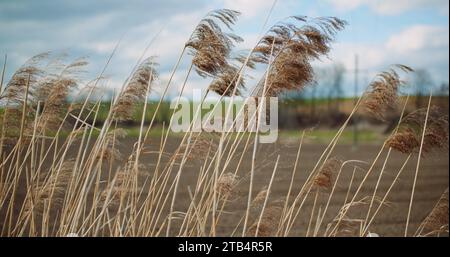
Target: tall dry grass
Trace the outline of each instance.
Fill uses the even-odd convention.
[[[2,236],[63,236],[73,233],[83,236],[209,236],[224,235],[217,230],[227,214],[226,206],[238,198],[247,203],[245,210],[234,210],[240,216],[233,232],[223,236],[292,236],[300,218],[309,220],[303,236],[366,236],[383,207],[390,204],[388,200],[393,188],[413,155],[417,156],[415,177],[411,192],[408,214],[405,218],[405,236],[413,236],[408,231],[421,159],[428,153],[448,146],[448,117],[443,115],[433,106],[405,115],[405,104],[397,127],[385,141],[371,163],[355,160],[339,160],[333,152],[342,134],[358,111],[367,111],[382,121],[387,111],[398,108],[399,89],[404,83],[401,72],[413,72],[412,68],[402,65],[393,66],[376,77],[356,103],[352,112],[316,161],[313,170],[302,170],[300,159],[306,131],[302,133],[286,196],[275,200],[272,193],[280,165],[278,153],[276,159],[258,160],[256,153],[259,147],[258,132],[185,132],[174,151],[167,151],[170,123],[165,125],[158,145],[150,136],[159,107],[164,100],[182,57],[191,56],[191,64],[184,81],[183,90],[192,70],[211,82],[207,92],[219,94],[221,99],[236,95],[259,97],[277,96],[287,91],[300,90],[313,84],[315,76],[311,63],[324,57],[330,52],[335,35],[346,26],[345,21],[332,17],[312,18],[294,15],[270,27],[246,55],[234,49],[242,39],[230,31],[240,15],[237,11],[225,9],[210,12],[199,22],[186,42],[168,80],[148,126],[144,126],[147,100],[158,80],[156,58],[141,58],[115,97],[105,121],[99,128],[95,126],[102,98],[91,98],[99,88],[106,69],[117,48],[112,52],[98,77],[82,87],[80,75],[88,62],[83,58],[67,62],[63,57],[45,53],[34,56],[16,71],[3,90],[6,57],[2,73],[1,101],[2,105],[0,159],[0,227]],[[448,199],[448,190],[413,235],[441,235],[448,231]],[[125,155],[120,152],[122,138],[126,137],[122,125],[130,119],[140,103],[144,104],[138,136],[130,154]],[[188,164],[200,160],[201,164],[196,177],[196,182],[188,187],[189,201],[182,210],[177,207],[180,200],[179,183]],[[382,175],[390,159],[391,151],[398,151],[407,156],[394,178]],[[255,171],[264,166],[273,170],[268,185],[253,196]],[[265,67],[265,72],[252,91],[246,90],[244,81],[248,70],[259,65]],[[329,220],[330,205],[334,203],[337,186],[348,188],[344,202],[339,202],[340,210]],[[87,97],[71,103],[65,100],[72,90],[80,87]],[[361,195],[369,175],[379,174],[370,195]],[[248,122],[261,120],[264,100],[258,106],[258,113],[246,118]],[[303,184],[294,184],[298,172],[306,172],[307,178]],[[347,170],[353,171],[352,179],[346,183],[340,179]],[[238,185],[248,187],[248,195],[238,196]],[[390,186],[382,195],[378,190],[382,180]],[[147,155],[156,156],[153,163],[143,163],[142,158]],[[243,162],[251,162],[251,169],[242,173],[241,169]],[[354,181],[355,171],[365,175],[360,182]],[[365,215],[352,217],[354,209],[363,210]],[[376,174],[375,163],[383,161],[382,170]],[[313,201],[312,209],[307,211],[304,204]],[[225,120],[231,115],[228,108]],[[384,159],[380,156],[387,150]]]

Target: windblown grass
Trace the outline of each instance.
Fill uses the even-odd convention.
[[[291,176],[291,183],[284,198],[274,200],[273,191],[281,164],[280,153],[274,152],[263,160],[257,159],[258,133],[223,131],[219,133],[190,131],[180,134],[174,152],[167,149],[167,138],[174,136],[168,128],[174,122],[169,112],[169,122],[156,126],[155,121],[164,110],[162,104],[181,60],[187,53],[193,58],[182,88],[187,84],[191,70],[212,81],[207,92],[215,92],[223,98],[236,95],[255,97],[277,96],[287,91],[301,90],[315,82],[311,61],[322,59],[330,52],[335,35],[346,26],[346,22],[334,17],[311,18],[302,16],[294,16],[271,27],[245,57],[233,48],[243,39],[231,32],[240,13],[236,11],[225,9],[209,12],[198,24],[184,46],[160,98],[152,113],[148,111],[148,98],[156,84],[158,74],[155,57],[141,59],[105,112],[100,101],[91,97],[98,88],[104,72],[80,89],[88,96],[74,102],[65,101],[71,90],[81,87],[80,74],[87,63],[84,58],[65,63],[62,57],[47,53],[36,55],[16,71],[1,93],[3,110],[1,120],[0,230],[2,236],[63,236],[73,233],[83,236],[211,236],[223,235],[217,229],[229,213],[225,207],[232,201],[247,202],[246,210],[236,210],[234,214],[241,216],[233,232],[224,236],[290,236],[299,219],[306,218],[309,222],[303,230],[305,236],[367,236],[382,206],[390,206],[389,197],[394,185],[401,182],[398,178],[413,155],[418,158],[406,223],[405,236],[411,236],[408,231],[421,158],[428,158],[428,152],[448,150],[448,118],[432,106],[407,114],[404,107],[397,126],[383,142],[378,153],[370,163],[359,160],[340,160],[334,151],[338,143],[345,143],[346,129],[356,112],[365,111],[383,121],[386,111],[397,108],[399,86],[404,84],[397,70],[412,72],[412,68],[402,65],[394,66],[378,75],[359,99],[341,127],[328,137],[318,133],[314,134],[329,143],[310,170],[304,170],[299,159],[303,143],[312,134],[303,132]],[[448,190],[414,235],[440,235],[448,231],[448,219],[443,218],[448,210]],[[182,210],[177,207],[180,200],[180,180],[192,162],[201,163],[194,184],[188,186],[189,201]],[[124,121],[137,118],[140,126],[131,133],[135,140],[130,153],[125,155],[120,152],[121,140],[125,136]],[[402,152],[406,157],[399,171],[394,171],[395,176],[382,176],[392,150]],[[245,90],[246,68],[264,65],[265,73],[250,93]],[[267,167],[272,171],[266,187],[254,192],[256,170]],[[375,188],[368,188],[366,181],[375,172],[375,163],[384,161]],[[351,180],[343,185],[342,173],[349,171],[364,173],[360,181]],[[344,202],[335,202],[337,186],[348,189]],[[263,101],[258,106],[258,112],[246,121],[261,120]],[[300,171],[308,178],[301,184],[292,183]],[[390,187],[381,195],[378,188],[383,179]],[[248,195],[238,194],[238,185],[249,187]],[[156,156],[153,163],[144,163],[142,159],[147,155]],[[330,204],[340,204],[339,212],[331,213]],[[311,211],[304,208],[307,201],[314,201]],[[244,162],[250,163],[250,170],[242,170]],[[105,65],[105,70],[116,50],[117,46]],[[159,145],[153,141],[154,136],[160,138]],[[102,115],[102,125],[96,124]],[[389,151],[382,161],[384,150]],[[17,193],[24,187],[25,194]],[[370,195],[361,195],[369,189]],[[193,110],[195,116],[200,110]]]

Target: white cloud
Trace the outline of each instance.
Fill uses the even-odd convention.
[[[372,44],[343,43],[336,43],[333,48],[330,54],[330,61],[324,61],[325,66],[326,65],[332,62],[338,62],[343,64],[348,69],[354,69],[355,55],[357,55],[360,60],[360,69],[369,69],[380,66],[385,62],[387,57],[386,52],[383,46]]]
[[[327,0],[339,11],[349,11],[354,9],[358,7],[363,4],[365,4],[369,1],[365,0]]]
[[[100,42],[95,42],[85,43],[84,46],[88,49],[90,49],[100,54],[104,54],[111,53],[113,50],[116,44],[115,42],[105,41],[98,41]]]
[[[419,8],[429,7],[433,8],[437,8],[444,14],[448,14],[448,10],[449,4],[448,0],[328,0],[337,10],[342,11],[350,11],[363,5],[366,5],[374,11],[379,14],[386,15],[394,15]]]
[[[255,16],[261,14],[261,12],[268,11],[272,5],[274,1],[266,0],[263,1],[259,0],[224,0],[223,2],[225,8],[233,9],[241,11],[244,18],[250,18]]]
[[[449,46],[449,31],[448,27],[442,27],[423,25],[417,25],[409,28],[396,35],[393,35],[388,41],[386,46],[390,50],[396,51],[400,53],[405,53],[413,51],[417,51],[422,49],[431,48],[441,48]]]
[[[448,27],[421,25],[414,25],[392,36],[382,43],[377,44],[367,43],[337,43],[333,45],[333,49],[330,54],[331,60],[316,65],[319,66],[328,65],[332,62],[343,63],[347,69],[353,69],[354,65],[355,53],[359,58],[359,69],[369,71],[370,76],[384,69],[390,65],[400,63],[410,66],[415,69],[426,69],[430,71],[437,82],[445,81],[449,80],[448,64],[449,46],[449,31]]]

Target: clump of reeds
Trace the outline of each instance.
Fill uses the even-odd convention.
[[[115,119],[119,121],[124,121],[129,120],[133,118],[133,114],[138,104],[144,101],[147,95],[147,91],[149,91],[152,85],[159,75],[155,69],[156,64],[154,61],[154,57],[149,57],[140,64],[136,70],[132,75],[129,81],[121,93],[118,97],[117,101],[113,107],[112,113],[113,113]]]
[[[393,65],[389,70],[382,72],[378,74],[375,80],[369,85],[369,89],[366,94],[363,100],[363,105],[367,111],[371,114],[376,118],[384,121],[386,117],[385,117],[388,112],[395,109],[397,105],[399,87],[405,83],[405,82],[401,80],[397,69],[404,72],[409,72],[414,71],[410,67],[403,65]]]
[[[15,224],[14,200],[8,203],[4,194],[17,194],[16,189],[24,183],[28,186],[25,206],[26,214],[33,220],[28,222],[20,215],[16,228],[26,235],[28,228],[20,223],[46,227],[47,221],[56,216],[52,231],[30,228],[30,234],[55,235],[65,235],[69,232],[80,232],[84,235],[130,236],[141,235],[160,235],[166,227],[168,233],[179,228],[174,226],[170,231],[170,221],[182,218],[184,223],[179,229],[180,235],[199,236],[208,235],[207,229],[211,227],[210,235],[216,235],[216,227],[225,211],[226,201],[235,190],[240,181],[237,175],[243,158],[234,172],[226,172],[240,142],[236,140],[231,146],[223,136],[224,148],[218,151],[213,138],[203,136],[207,133],[189,135],[189,142],[181,145],[165,167],[160,162],[165,147],[160,147],[160,156],[150,179],[144,182],[140,179],[146,167],[139,163],[139,156],[146,140],[139,140],[126,160],[121,159],[118,138],[125,136],[124,130],[116,127],[111,129],[111,121],[121,121],[131,119],[137,103],[145,101],[157,76],[154,63],[150,57],[137,68],[117,98],[108,115],[108,121],[101,130],[86,122],[70,131],[70,139],[83,132],[75,163],[66,159],[74,146],[72,139],[60,144],[57,137],[47,137],[56,150],[43,143],[19,150],[11,159],[2,162],[0,181],[0,208],[7,206],[10,217],[3,217],[1,233],[11,235],[9,224]],[[297,16],[293,20],[299,23],[280,23],[270,29],[248,59],[241,56],[236,59],[250,67],[258,63],[269,64],[266,75],[257,86],[256,93],[251,96],[277,96],[283,92],[291,90],[300,90],[315,81],[311,62],[327,55],[336,32],[344,28],[345,22],[335,18],[321,18],[313,19]],[[186,45],[193,57],[192,65],[201,76],[214,78],[208,89],[224,96],[242,95],[244,87],[243,71],[232,64],[231,52],[235,43],[241,40],[238,36],[226,32],[218,25],[232,26],[240,13],[225,9],[209,13],[200,23]],[[42,54],[19,70],[1,98],[10,101],[11,116],[20,117],[25,114],[23,109],[16,107],[27,103],[24,87],[30,89],[30,106],[35,106],[37,100],[43,104],[43,110],[33,126],[42,126],[43,130],[58,124],[68,92],[78,84],[75,74],[86,64],[82,59],[63,67],[59,73],[45,73],[37,63],[47,57]],[[248,228],[246,215],[243,234],[250,236],[288,235],[291,228],[298,221],[297,217],[308,196],[303,187],[289,208],[289,200],[269,201],[270,189],[278,167],[278,158],[268,187],[263,189],[253,198],[248,196],[251,219]],[[336,218],[329,223],[325,236],[364,236],[371,224],[347,211],[375,204],[379,206],[390,204],[374,194],[356,201],[359,188],[349,203],[346,199]],[[366,96],[366,107],[379,118],[383,118],[387,109],[395,107],[398,88],[402,83],[397,72],[393,69],[380,75],[378,80],[371,84],[371,90]],[[187,211],[174,209],[178,181],[185,166],[180,165],[178,174],[174,177],[171,170],[181,153],[188,159],[205,159],[193,195],[188,186],[191,202]],[[325,151],[327,162],[321,157],[304,186],[312,186],[316,190],[316,200],[319,190],[331,190],[335,185],[343,164],[336,158],[329,157],[345,125]],[[395,135],[387,141],[388,146],[410,154],[418,148],[426,112],[421,110],[406,117]],[[424,153],[436,148],[444,148],[448,143],[448,117],[442,116],[440,111],[431,108],[428,125],[424,134]],[[439,234],[448,230],[448,191],[447,191],[421,226],[420,235]],[[328,204],[324,211],[320,205],[313,236],[317,235],[327,210]],[[86,127],[101,131],[92,146],[91,137],[84,134]],[[43,206],[46,211],[41,224],[30,211],[41,210]],[[65,193],[62,212],[53,212],[53,203],[59,203]],[[265,159],[257,162],[262,168],[273,162],[266,154]],[[43,160],[51,161],[50,172],[39,174],[47,163]],[[124,162],[112,177],[113,163]],[[104,168],[109,168],[109,177],[104,181]],[[167,216],[169,199],[173,192],[173,199]],[[412,71],[407,66],[398,66],[401,70]],[[315,215],[314,203],[310,224]],[[216,155],[217,159],[209,158],[211,153]],[[328,200],[334,199],[332,190]],[[108,207],[118,207],[116,212]],[[227,161],[222,167],[222,158]],[[267,92],[261,91],[267,85]],[[220,198],[216,202],[216,192]],[[216,214],[217,206],[221,210]]]
[[[418,236],[429,236],[438,235],[445,232],[448,233],[449,225],[449,197],[448,188],[447,188],[437,203],[429,214],[424,220],[419,227],[418,232]]]

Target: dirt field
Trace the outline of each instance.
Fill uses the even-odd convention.
[[[277,144],[261,144],[258,152],[257,159],[258,167],[255,177],[254,196],[269,183],[277,155],[281,156],[271,195],[271,200],[276,200],[286,196],[297,152],[298,138],[290,137],[282,137]],[[446,152],[431,154],[422,160],[420,168],[412,212],[410,231],[414,231],[418,225],[430,211],[449,184],[449,164]],[[387,199],[391,204],[382,208],[372,227],[371,232],[375,232],[383,236],[403,236],[417,157],[413,157],[409,162]],[[248,176],[251,164],[251,151],[247,150],[245,160],[238,173],[242,180],[237,189],[233,194],[220,223],[218,233],[229,236],[243,215],[246,205],[248,190]],[[300,159],[291,199],[296,195],[321,154],[327,145],[306,143],[302,147]],[[191,160],[183,172],[175,209],[183,212],[190,200],[187,188],[195,185],[202,160]],[[371,163],[380,149],[380,145],[366,144],[353,149],[351,145],[338,145],[332,155],[342,160],[359,160]],[[343,171],[324,222],[326,224],[335,217],[339,208],[343,205],[353,171],[353,167],[350,165]],[[405,155],[393,152],[387,164],[377,195],[382,197],[390,185],[406,158]],[[357,200],[372,194],[387,151],[385,150],[376,165],[373,172],[360,192]],[[313,196],[307,202],[290,236],[301,236],[305,233],[313,203]],[[351,191],[351,195],[356,189],[365,173],[357,170]],[[328,198],[328,194],[324,193],[319,195],[318,206],[324,206]],[[155,159],[148,156],[143,161],[151,167]],[[357,211],[349,218],[366,218]],[[176,141],[172,139],[168,146],[168,151],[172,151]],[[229,172],[234,172],[237,160],[229,166]],[[367,170],[369,166],[362,164],[358,165]],[[133,142],[123,144],[124,149]]]

